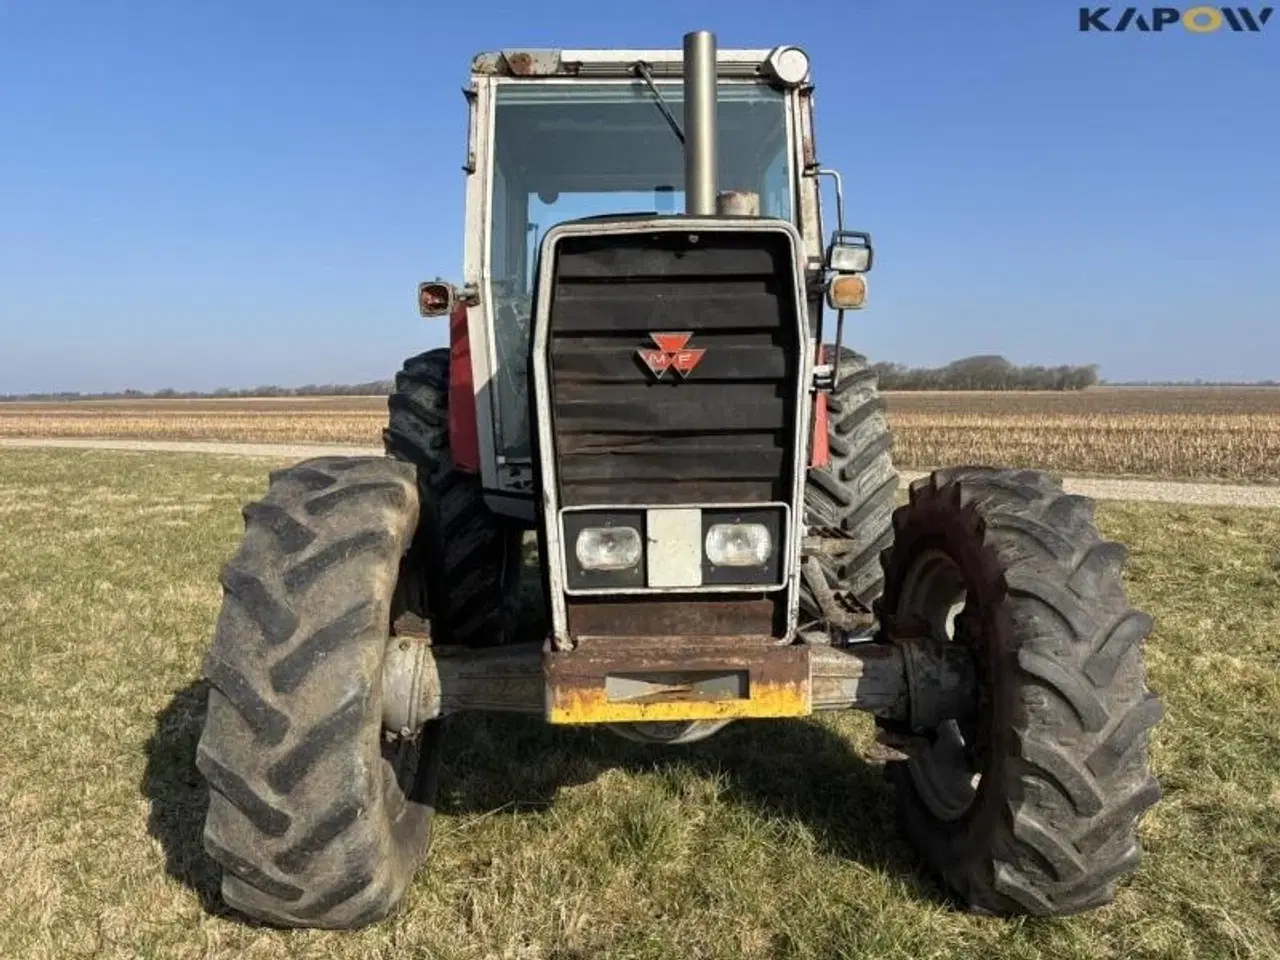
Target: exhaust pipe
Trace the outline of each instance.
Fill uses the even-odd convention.
[[[686,33],[683,40],[685,200],[686,214],[694,216],[714,216],[717,211],[717,123],[716,108],[717,56],[715,35],[707,30]]]

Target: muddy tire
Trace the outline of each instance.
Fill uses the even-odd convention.
[[[807,558],[802,583],[801,622],[853,627],[858,617],[869,621],[874,602],[881,594],[884,585],[879,553],[893,541],[892,519],[899,479],[891,459],[892,437],[885,414],[886,404],[877,387],[877,376],[864,357],[842,347],[840,382],[827,399],[829,444],[831,457],[829,466],[809,468],[805,493],[805,520],[812,534],[848,540],[839,556]],[[826,589],[836,605],[850,618],[844,624],[830,619],[824,613],[820,595]]]
[[[450,451],[448,419],[450,354],[447,348],[439,348],[408,359],[396,377],[396,388],[389,398],[389,425],[384,432],[384,445],[390,456],[416,466],[421,512],[418,528],[405,568],[407,606],[411,612],[431,622],[433,643],[469,646],[489,646],[511,641],[519,618],[519,582],[523,530],[491,513],[483,499],[480,476],[456,470]]]
[[[894,547],[884,555],[885,591],[880,604],[881,622],[905,631],[909,624],[971,647],[977,660],[981,690],[975,719],[962,725],[949,720],[885,771],[896,786],[905,833],[924,861],[960,901],[974,911],[1000,915],[1066,916],[1103,905],[1114,899],[1117,880],[1139,865],[1138,824],[1161,793],[1148,763],[1148,732],[1161,716],[1162,706],[1146,685],[1142,648],[1153,621],[1128,604],[1121,573],[1128,554],[1123,544],[1102,540],[1093,522],[1093,501],[1063,493],[1059,482],[1039,472],[953,467],[912,483],[909,504],[894,512]]]
[[[231,908],[258,920],[281,926],[355,928],[387,916],[400,901],[428,846],[440,760],[440,723],[428,724],[417,740],[388,743],[382,728],[381,678],[399,564],[415,528],[418,509],[413,469],[388,458],[321,458],[273,473],[265,498],[244,508],[245,530],[240,548],[221,573],[224,600],[204,672],[210,685],[207,714],[195,764],[209,785],[210,801],[203,835],[205,849],[222,868],[222,897]]]

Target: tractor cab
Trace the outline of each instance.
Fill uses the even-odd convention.
[[[718,50],[711,35],[700,34],[687,61],[684,50],[507,50],[475,56],[468,88],[467,223],[463,289],[470,298],[466,331],[474,384],[489,385],[476,391],[477,464],[496,509],[511,511],[532,487],[532,445],[528,380],[532,299],[542,241],[557,224],[604,216],[746,215],[791,223],[803,241],[798,251],[807,286],[819,291],[806,306],[818,332],[822,318],[821,282],[827,265],[820,205],[819,176],[838,176],[816,166],[813,130],[813,89],[807,54],[793,46],[754,50]],[[870,247],[862,234],[843,237],[839,246]],[[697,164],[692,195],[686,188],[691,164]],[[843,211],[837,210],[838,227],[843,231]]]

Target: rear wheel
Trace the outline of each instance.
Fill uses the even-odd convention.
[[[210,684],[207,715],[195,762],[211,789],[203,840],[207,852],[222,866],[222,896],[229,906],[251,917],[282,926],[355,928],[387,916],[399,903],[428,846],[440,760],[440,722],[429,723],[415,740],[387,739],[382,725],[381,682],[400,561],[416,527],[417,499],[412,468],[385,458],[322,458],[274,473],[264,500],[246,506],[243,544],[222,572],[224,600],[204,672]]]
[[[809,469],[805,492],[805,519],[811,535],[835,540],[841,549],[836,555],[807,557],[802,571],[801,620],[825,630],[834,627],[849,629],[870,625],[873,602],[881,595],[884,580],[878,555],[893,541],[892,519],[899,479],[891,459],[892,438],[885,413],[887,405],[878,391],[876,374],[862,355],[841,346],[840,381],[827,399],[830,464]]]
[[[951,892],[975,911],[999,914],[1067,915],[1103,905],[1114,898],[1116,881],[1140,863],[1137,829],[1142,815],[1161,795],[1148,763],[1148,731],[1162,715],[1161,703],[1147,688],[1141,649],[1153,621],[1127,603],[1122,576],[1126,547],[1102,539],[1094,526],[1092,501],[1063,493],[1059,482],[1037,472],[953,467],[912,483],[909,503],[894,514],[895,544],[883,559],[887,585],[879,607],[890,636],[925,629],[941,640],[969,645],[978,666],[980,693],[971,722],[947,721],[925,738],[904,743],[910,759],[890,763],[886,771],[896,784],[904,828],[915,849]]]
[[[450,351],[443,347],[408,359],[396,379],[396,388],[389,398],[389,425],[383,434],[387,454],[416,466],[422,516],[405,567],[408,610],[431,623],[433,642],[440,645],[489,646],[511,641],[519,621],[519,577],[522,559],[523,530],[493,514],[485,504],[479,476],[457,470],[450,453],[448,412]]]

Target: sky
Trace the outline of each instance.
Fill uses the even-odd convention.
[[[1078,4],[1061,0],[842,0],[442,3],[402,0],[0,0],[0,393],[346,383],[389,378],[405,357],[446,342],[445,322],[416,315],[415,284],[438,275],[461,280],[465,106],[461,93],[474,52],[515,47],[678,47],[686,30],[714,29],[722,48],[800,44],[814,61],[820,161],[844,173],[849,227],[871,232],[877,250],[867,309],[847,315],[846,341],[873,359],[934,366],[971,354],[1000,353],[1017,363],[1097,363],[1104,379],[1280,379],[1280,13],[1259,33],[1079,33]]]

